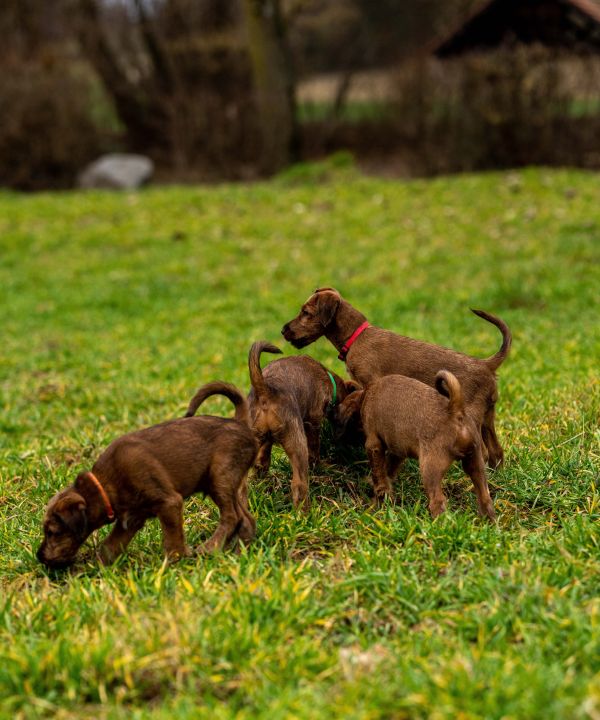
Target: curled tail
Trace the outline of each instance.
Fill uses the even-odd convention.
[[[246,399],[239,389],[231,384],[219,381],[215,381],[200,387],[191,400],[188,407],[185,417],[192,417],[203,402],[209,397],[215,395],[222,395],[228,398],[235,405],[235,419],[249,426],[250,423],[248,407]]]
[[[446,370],[441,370],[436,374],[435,381],[435,388],[441,394],[449,398],[448,412],[453,416],[464,411],[464,403],[461,385],[455,375]]]
[[[266,394],[268,390],[262,374],[260,363],[260,357],[262,352],[268,352],[274,354],[282,354],[281,350],[275,346],[265,341],[256,341],[252,346],[249,352],[248,361],[249,372],[251,384],[255,392],[257,397]]]
[[[508,355],[512,344],[512,335],[510,330],[506,323],[499,318],[484,311],[480,310],[470,309],[473,313],[494,325],[501,331],[503,338],[502,344],[498,352],[484,361],[493,372],[502,364]]]

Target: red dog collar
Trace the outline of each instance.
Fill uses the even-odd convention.
[[[370,325],[368,321],[366,321],[358,327],[352,334],[343,346],[338,356],[338,359],[345,361],[347,354],[349,350],[352,345],[356,340]]]
[[[96,476],[92,472],[88,471],[87,475],[92,481],[95,485],[99,492],[102,498],[108,518],[110,521],[114,520],[115,514],[107,494],[105,490]]]

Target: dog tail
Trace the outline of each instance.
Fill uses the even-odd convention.
[[[462,389],[458,380],[454,374],[446,370],[441,370],[436,374],[435,381],[435,388],[441,394],[449,398],[448,410],[451,416],[464,412],[464,405]]]
[[[261,369],[260,362],[260,357],[263,351],[274,354],[283,354],[280,349],[266,341],[256,341],[252,346],[249,352],[248,361],[249,372],[251,384],[257,396],[265,395],[268,391]]]
[[[185,417],[193,417],[201,404],[209,397],[215,395],[222,395],[228,398],[235,406],[235,419],[249,426],[250,423],[248,405],[245,397],[239,389],[231,384],[219,381],[214,381],[200,387],[191,400],[186,411]]]
[[[497,327],[502,334],[503,339],[502,344],[498,352],[484,361],[492,371],[496,371],[504,361],[508,355],[512,344],[512,335],[510,329],[504,321],[498,317],[481,310],[471,309],[473,313],[489,322]]]

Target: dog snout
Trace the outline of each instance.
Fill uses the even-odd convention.
[[[42,557],[44,558],[39,558],[41,563],[50,570],[65,570],[73,564],[74,559],[69,559],[65,560],[59,559],[50,559],[46,557]]]
[[[286,335],[289,331],[289,323],[286,323],[283,327],[282,326],[281,333],[285,338],[286,336]]]
[[[50,570],[61,570],[70,566],[74,561],[75,557],[63,556],[54,556],[54,548],[48,548],[47,543],[44,541],[40,546],[36,554],[38,561]]]
[[[45,543],[42,543],[37,551],[36,556],[39,562],[48,568],[54,568],[54,561],[48,557],[47,550]]]

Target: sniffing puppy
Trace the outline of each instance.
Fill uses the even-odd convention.
[[[322,288],[315,291],[304,304],[298,316],[283,326],[282,331],[284,338],[298,348],[304,347],[324,335],[339,351],[339,359],[344,361],[352,378],[365,387],[379,377],[398,373],[418,380],[434,387],[437,371],[446,369],[455,374],[462,386],[467,411],[473,418],[480,429],[489,465],[494,468],[503,462],[503,451],[496,434],[495,425],[495,406],[498,396],[495,372],[508,355],[512,340],[511,332],[503,320],[480,310],[472,310],[475,314],[498,327],[503,337],[501,348],[492,357],[482,360],[446,348],[405,337],[369,324],[364,315],[343,299],[338,291],[332,288]]]
[[[162,528],[165,552],[170,561],[193,554],[185,542],[183,526],[183,500],[200,491],[210,496],[220,510],[220,522],[215,532],[200,550],[205,553],[220,548],[237,536],[247,544],[255,535],[255,521],[248,511],[245,489],[247,474],[256,456],[257,444],[249,423],[248,405],[242,393],[231,384],[212,382],[200,388],[189,405],[197,408],[207,397],[219,394],[229,398],[235,406],[235,419],[207,416],[181,418],[129,433],[113,441],[93,465],[91,472],[81,472],[72,486],[56,494],[48,504],[43,523],[44,539],[36,555],[41,562],[53,569],[64,568],[74,561],[79,548],[92,532],[109,523],[115,522],[112,532],[101,545],[99,556],[103,564],[111,564],[124,550],[149,517],[158,517]]]
[[[355,413],[359,413],[366,438],[365,444],[372,472],[375,495],[378,501],[393,494],[392,483],[403,460],[408,457],[418,458],[423,483],[428,497],[430,513],[435,517],[446,509],[446,498],[442,489],[443,477],[454,460],[460,460],[465,471],[472,479],[476,494],[479,514],[493,520],[495,515],[488,487],[478,427],[466,412],[460,383],[452,373],[441,369],[435,376],[435,389],[417,380],[399,375],[389,375],[376,380],[363,391],[358,391],[348,396],[336,410],[336,421],[342,428]]]
[[[282,358],[271,362],[261,372],[260,357],[262,352],[280,354],[282,350],[267,342],[255,342],[251,347],[248,360],[250,378],[252,386],[248,399],[250,408],[251,421],[259,441],[260,447],[256,463],[259,472],[267,472],[270,466],[271,450],[274,443],[281,445],[286,453],[292,466],[292,497],[294,506],[308,505],[308,465],[318,463],[320,456],[320,432],[322,421],[336,404],[344,399],[348,393],[356,389],[356,383],[346,382],[336,374],[330,372],[319,362],[307,356],[297,356]]]

